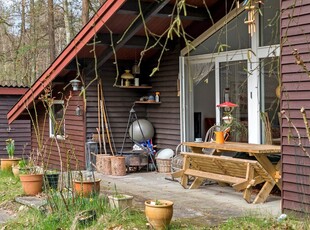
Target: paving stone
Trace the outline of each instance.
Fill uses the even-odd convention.
[[[12,218],[14,217],[8,212],[4,210],[1,210],[0,208],[0,224],[6,223],[6,222]]]
[[[47,200],[45,198],[41,198],[30,196],[25,196],[23,197],[16,197],[15,200],[17,202],[27,206],[30,207],[38,209],[43,206],[47,204]]]

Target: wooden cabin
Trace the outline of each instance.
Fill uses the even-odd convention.
[[[289,0],[275,1],[245,1],[215,0],[207,1],[207,8],[202,1],[187,0],[187,16],[182,13],[180,17],[184,30],[191,41],[191,46],[186,46],[183,38],[173,34],[174,40],[168,40],[164,34],[160,46],[152,36],[147,37],[143,25],[144,21],[148,29],[157,35],[163,33],[171,23],[175,1],[171,0],[155,1],[141,0],[144,18],[135,20],[139,12],[138,1],[108,0],[104,4],[51,65],[15,105],[7,115],[9,123],[28,115],[25,108],[31,108],[32,117],[38,116],[37,123],[42,131],[46,157],[52,166],[60,166],[59,151],[64,162],[70,158],[72,168],[85,168],[85,144],[100,127],[98,111],[104,108],[107,115],[110,131],[113,136],[113,148],[117,153],[122,146],[130,112],[133,105],[138,117],[147,119],[153,124],[155,131],[153,142],[159,148],[174,148],[181,141],[192,141],[197,137],[203,137],[210,125],[221,122],[223,112],[216,105],[228,100],[240,105],[234,111],[234,116],[242,122],[248,129],[247,141],[251,143],[266,143],[266,127],[261,118],[262,113],[268,113],[271,130],[269,136],[281,142],[283,153],[282,178],[283,182],[282,207],[284,211],[293,211],[299,213],[309,213],[310,208],[309,158],[296,142],[288,137],[298,137],[288,122],[278,112],[285,110],[300,131],[302,143],[307,151],[309,145],[302,117],[299,111],[301,107],[309,108],[308,97],[309,88],[308,60],[308,10],[310,6],[307,2]],[[42,93],[52,95],[54,116],[66,109],[61,135],[55,136],[41,97]],[[140,67],[142,71],[134,77],[139,77],[139,86],[134,88],[133,81],[125,88],[120,77],[125,70],[131,69],[139,59],[147,41],[152,48],[144,54]],[[138,103],[143,96],[155,95],[159,91],[161,103]],[[73,91],[69,82],[74,79],[79,79],[85,90]],[[38,146],[38,139],[33,128],[32,132],[32,148]],[[292,53],[296,48],[303,60],[296,65],[296,57]],[[160,56],[160,67],[153,77],[148,77],[156,66]],[[100,107],[100,94],[104,94],[104,107]],[[162,46],[167,40],[167,46],[162,55]],[[131,142],[125,144],[125,148],[131,148]],[[43,93],[47,88],[51,86],[51,91]],[[255,4],[253,8],[243,3]],[[112,37],[114,49],[110,46]]]
[[[7,119],[7,114],[9,111],[18,100],[28,89],[22,83],[14,81],[15,82],[8,81],[5,79],[0,79],[0,158],[9,158],[5,149],[6,143],[5,141],[9,138],[15,139],[15,157],[26,157],[29,153],[31,149],[31,124],[29,119],[23,119],[17,120],[13,122],[9,125]]]

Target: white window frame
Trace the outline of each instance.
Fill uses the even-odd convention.
[[[51,113],[53,113],[52,106],[56,104],[60,104],[64,106],[64,100],[54,100],[49,112],[49,134],[50,138],[56,138],[60,140],[64,140],[65,138],[65,119],[63,120],[64,134],[62,135],[56,135],[55,137],[53,130],[54,132],[53,123],[52,117],[55,116]]]
[[[261,106],[260,96],[261,92],[260,85],[260,75],[259,62],[261,58],[272,57],[280,57],[280,46],[279,44],[268,46],[259,47],[259,13],[256,16],[256,32],[251,39],[251,47],[247,49],[243,49],[223,52],[184,57],[180,57],[180,72],[181,94],[180,106],[181,112],[181,141],[188,141],[193,140],[192,128],[187,127],[193,127],[193,87],[188,91],[186,76],[184,68],[185,62],[198,62],[203,60],[205,62],[215,62],[215,70],[216,104],[220,104],[219,63],[221,62],[246,60],[249,70],[247,83],[248,93],[248,120],[252,122],[248,122],[248,130],[252,130],[248,134],[248,143],[261,143],[261,127],[260,110]],[[220,124],[220,111],[218,107],[216,110],[216,123]],[[189,99],[189,103],[185,103],[186,94]],[[256,53],[251,55],[249,60],[249,51]],[[213,34],[207,34],[210,36]]]

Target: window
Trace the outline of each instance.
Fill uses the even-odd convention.
[[[55,100],[52,105],[50,111],[49,121],[50,133],[50,137],[56,137],[59,139],[64,139],[65,135],[65,121],[63,117],[64,115],[64,101],[62,100]]]

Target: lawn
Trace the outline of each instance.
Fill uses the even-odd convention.
[[[51,229],[109,229],[113,230],[130,229],[149,229],[146,225],[147,221],[143,211],[139,210],[124,210],[126,211],[111,210],[107,203],[107,199],[105,195],[96,196],[89,198],[78,197],[74,198],[66,191],[62,194],[68,199],[63,199],[60,195],[58,191],[51,190],[41,196],[48,197],[49,205],[44,208],[39,210],[31,208],[19,208],[21,205],[12,204],[15,197],[22,195],[21,183],[11,174],[6,172],[0,171],[0,209],[7,209],[10,202],[11,211],[16,213],[18,217],[4,224],[0,225],[0,229],[42,229],[46,230]],[[310,223],[308,220],[298,221],[290,217],[283,221],[279,222],[273,218],[262,218],[255,216],[248,216],[248,217],[228,219],[225,223],[223,223],[218,226],[202,226],[188,219],[171,221],[170,229],[174,230],[183,229],[193,230],[200,229],[224,230],[239,229],[268,229],[272,230],[279,229],[305,229],[309,229]],[[84,224],[76,218],[81,212],[87,210],[95,210],[97,220]]]

